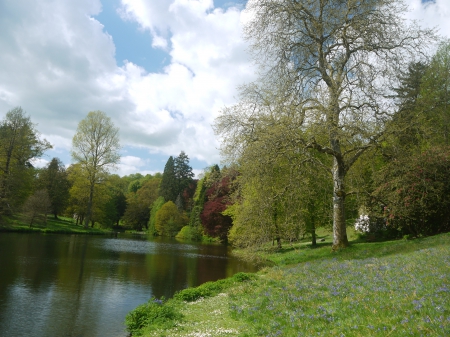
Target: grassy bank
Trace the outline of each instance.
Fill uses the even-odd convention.
[[[110,234],[111,230],[96,228],[86,228],[80,225],[76,225],[72,218],[59,217],[57,220],[52,217],[48,217],[46,224],[42,223],[35,224],[31,227],[22,220],[20,216],[15,216],[17,217],[3,218],[2,224],[0,224],[0,232],[12,232],[35,233],[76,234],[93,234],[95,235]]]
[[[295,244],[277,252],[267,249],[258,253],[273,262],[278,266],[263,269],[253,277],[242,277],[203,285],[197,288],[184,290],[164,304],[154,299],[147,304],[154,313],[153,317],[142,315],[134,335],[155,336],[359,336],[450,336],[450,233],[429,238],[371,243],[355,243],[348,249],[332,253],[328,241],[322,242],[322,247],[312,249],[305,243]],[[175,315],[166,317],[157,313],[170,308]],[[204,287],[215,291],[203,291]]]

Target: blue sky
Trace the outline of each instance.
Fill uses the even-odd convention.
[[[42,167],[56,155],[68,166],[71,162],[70,152],[72,139],[78,124],[91,110],[103,110],[120,129],[122,149],[117,174],[162,172],[169,155],[176,156],[182,151],[186,152],[196,173],[200,173],[205,167],[220,162],[219,143],[210,127],[222,108],[236,103],[237,87],[256,79],[254,67],[246,52],[247,46],[241,35],[242,24],[245,20],[245,1],[179,0],[101,0],[54,1],[0,0],[0,7],[0,105],[0,119],[13,107],[20,106],[28,113],[42,135],[53,144],[53,148],[34,163]],[[406,0],[411,9],[408,18],[422,20],[423,26],[437,26],[444,36],[450,37],[450,0],[436,0],[425,5],[419,0]]]

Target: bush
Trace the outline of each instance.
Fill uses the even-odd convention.
[[[403,234],[422,235],[432,235],[449,231],[450,227],[450,147],[434,147],[416,156],[403,160],[397,160],[390,163],[382,173],[379,179],[379,188],[374,192],[375,199],[384,201],[379,216],[386,218],[388,228],[395,228]]]
[[[134,336],[140,336],[142,333],[142,329],[145,328],[152,330],[161,329],[168,329],[174,326],[176,321],[182,320],[183,315],[169,302],[164,302],[163,298],[161,300],[153,298],[150,301],[137,307],[132,311],[128,313],[125,319],[125,325],[127,326],[127,330]]]
[[[176,236],[183,226],[187,221],[178,210],[176,206],[172,201],[169,201],[164,204],[161,207],[156,213],[155,224],[155,228],[159,235],[172,237]]]
[[[243,282],[255,279],[257,277],[253,274],[240,272],[236,274],[231,278],[224,279],[213,282],[207,282],[195,288],[189,288],[182,290],[175,294],[174,298],[184,301],[189,302],[195,301],[201,298],[211,297],[216,295],[223,291],[234,284],[236,282]]]
[[[178,239],[193,241],[201,241],[202,239],[202,232],[201,228],[196,227],[192,227],[189,225],[185,226],[184,226],[176,236],[177,240]]]

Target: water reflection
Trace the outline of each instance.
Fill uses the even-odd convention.
[[[181,244],[174,241],[161,239],[149,241],[141,237],[108,238],[104,237],[0,233],[0,336],[125,336],[123,321],[126,313],[152,296],[161,297],[171,297],[175,291],[191,286],[195,286],[207,281],[228,277],[239,271],[253,271],[252,267],[227,256],[227,247],[186,244]]]

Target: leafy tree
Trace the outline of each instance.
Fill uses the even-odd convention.
[[[394,160],[384,167],[377,175],[379,187],[373,193],[375,201],[370,214],[373,218],[383,218],[387,220],[388,227],[397,229],[401,234],[424,235],[431,235],[443,232],[450,231],[450,146],[431,148],[418,155],[400,160]]]
[[[415,23],[407,26],[402,16],[407,6],[400,0],[337,1],[333,0],[263,0],[248,2],[247,9],[252,15],[244,30],[245,37],[250,41],[254,59],[259,63],[261,76],[256,84],[248,85],[241,90],[242,98],[238,104],[225,109],[216,121],[215,128],[217,133],[224,137],[223,153],[231,158],[238,156],[249,143],[259,141],[254,132],[255,125],[268,116],[283,118],[289,120],[293,126],[280,142],[274,144],[281,152],[288,146],[307,153],[319,152],[330,157],[324,161],[316,160],[317,167],[324,167],[332,174],[330,180],[333,184],[333,249],[348,246],[346,228],[345,199],[347,194],[346,179],[348,173],[364,152],[384,140],[386,123],[395,109],[385,98],[392,93],[387,83],[396,80],[395,74],[406,64],[405,58],[423,54],[430,41],[434,36],[432,31],[418,29]]]
[[[146,181],[140,189],[135,193],[129,193],[127,197],[127,207],[123,219],[126,224],[131,226],[135,229],[140,230],[144,227],[147,227],[150,217],[150,207],[155,201],[158,197],[158,190],[160,182],[160,179],[155,178]]]
[[[107,187],[107,195],[110,197],[105,206],[105,214],[104,219],[106,227],[118,226],[120,220],[124,214],[127,206],[126,199],[124,192],[126,190],[127,182],[123,179],[117,175],[110,175],[108,178],[106,183]]]
[[[426,133],[427,142],[428,146],[435,144],[444,145],[450,145],[450,39],[441,44],[436,53],[433,57],[423,77],[419,99],[420,108],[424,110],[425,117]]]
[[[77,220],[77,224],[83,222],[86,227],[86,220],[90,190],[90,181],[88,178],[88,172],[79,164],[72,164],[67,170],[68,174],[68,178],[71,184],[69,201],[66,211],[70,216],[75,216]],[[108,189],[108,176],[104,174],[102,184],[95,184],[91,209],[91,216],[87,225],[91,224],[93,228],[95,221],[102,222],[107,222],[106,206],[110,199],[110,195]]]
[[[38,190],[32,195],[27,199],[23,206],[23,213],[25,217],[29,219],[29,227],[32,227],[33,223],[38,219],[41,218],[44,223],[46,223],[47,215],[51,210],[51,200],[46,190]]]
[[[89,184],[88,198],[85,221],[85,227],[88,227],[89,221],[91,220],[95,185],[101,183],[109,169],[113,167],[117,164],[120,158],[118,151],[120,147],[119,143],[118,128],[115,127],[111,120],[104,112],[99,111],[89,112],[86,118],[79,123],[76,134],[73,139],[72,157],[80,164],[82,169],[86,172],[86,176]]]
[[[240,175],[238,180],[239,188],[234,196],[233,205],[227,209],[225,213],[233,218],[233,226],[229,234],[231,243],[236,246],[245,247],[260,245],[266,241],[276,240],[280,249],[282,240],[289,241],[298,240],[300,236],[311,235],[312,245],[316,245],[316,228],[329,223],[330,204],[327,200],[331,194],[331,186],[326,171],[316,171],[310,160],[311,158],[298,151],[288,148],[280,152],[274,144],[289,131],[281,129],[290,126],[279,123],[276,127],[268,128],[264,127],[260,129],[255,127],[255,134],[258,138],[258,142],[251,143],[243,151],[238,163]]]
[[[46,189],[51,202],[51,212],[56,219],[58,215],[63,213],[67,205],[69,197],[70,181],[69,183],[68,176],[64,164],[57,158],[53,158],[49,164],[46,167],[39,171],[37,186],[42,189]]]
[[[216,181],[212,185],[205,193],[207,200],[203,205],[203,209],[200,215],[201,221],[205,231],[209,236],[218,238],[223,242],[228,242],[228,232],[232,225],[232,218],[228,215],[223,213],[232,202],[231,195],[233,191],[233,187],[232,185],[237,176],[237,171],[230,169],[222,172],[222,176]]]
[[[52,146],[45,139],[41,140],[39,133],[35,128],[30,119],[19,106],[7,112],[5,119],[0,122],[0,215],[5,214],[11,214],[15,207],[19,207],[26,197],[31,189],[31,183],[34,172],[30,160],[40,156]]]
[[[402,73],[398,76],[399,83],[399,87],[394,89],[398,108],[393,117],[392,121],[388,124],[388,128],[392,127],[395,132],[391,135],[389,145],[384,147],[383,153],[389,157],[403,155],[407,155],[416,148],[420,144],[424,137],[423,118],[421,118],[421,111],[420,94],[424,76],[427,70],[428,65],[422,62],[414,62],[408,65],[407,71]]]
[[[156,215],[155,228],[159,235],[164,236],[169,236],[174,237],[180,231],[183,226],[187,221],[182,216],[178,210],[176,206],[172,201],[168,201],[157,211]]]
[[[158,235],[158,231],[156,229],[156,214],[165,203],[165,202],[164,198],[160,196],[152,203],[150,210],[150,216],[148,226],[149,234],[152,235]]]

